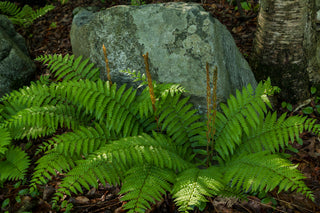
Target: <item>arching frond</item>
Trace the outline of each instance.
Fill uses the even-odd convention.
[[[74,106],[62,104],[59,104],[54,106],[52,105],[40,107],[36,107],[26,108],[18,112],[4,123],[4,126],[8,128],[12,133],[15,136],[14,139],[31,138],[36,138],[52,134],[59,128],[64,127],[73,129],[77,129],[80,124],[89,122],[90,116],[85,117],[83,112],[77,110]]]
[[[52,176],[56,176],[57,175],[57,171],[61,173],[63,172],[67,172],[72,168],[75,166],[75,160],[78,160],[82,158],[80,157],[77,158],[73,157],[64,155],[60,153],[49,150],[46,154],[37,161],[37,165],[34,172],[32,177],[30,186],[34,189],[36,188],[36,184],[46,184],[49,179],[50,181]]]
[[[234,153],[235,149],[242,141],[242,135],[249,135],[250,130],[254,131],[259,123],[260,121],[259,116],[263,116],[267,111],[266,105],[269,105],[269,103],[264,101],[263,96],[265,92],[267,85],[260,83],[254,92],[253,88],[249,85],[243,89],[241,94],[238,90],[236,93],[236,97],[231,95],[227,102],[227,105],[222,104],[220,105],[223,112],[217,112],[216,117],[215,127],[216,131],[215,138],[215,149],[219,154],[221,158],[225,160],[229,157]]]
[[[295,190],[305,195],[309,198],[313,200],[314,198],[309,188],[304,184],[303,179],[305,178],[301,172],[296,169],[297,166],[293,165],[290,161],[286,160],[275,154],[271,154],[266,151],[260,152],[251,154],[247,154],[236,157],[230,161],[228,161],[224,167],[225,169],[224,179],[231,181],[231,187],[245,191],[257,192],[261,192],[263,191],[267,192],[279,187],[278,192],[285,190]]]
[[[12,139],[9,132],[6,128],[0,127],[0,158],[2,154],[6,154],[5,153],[8,149],[8,145],[10,144]]]
[[[151,208],[150,203],[155,203],[156,200],[159,200],[163,197],[161,196],[167,192],[165,191],[170,191],[171,187],[170,183],[173,183],[175,180],[175,173],[171,170],[161,168],[145,164],[147,165],[135,166],[126,172],[122,187],[119,193],[125,195],[120,199],[123,201],[127,201],[123,208],[128,211],[133,213],[138,212],[144,212],[148,209]]]
[[[135,166],[139,166],[148,165],[158,167],[161,169],[170,169],[173,171],[181,171],[193,165],[188,161],[180,157],[177,153],[178,146],[171,142],[170,139],[163,135],[154,133],[154,138],[146,134],[138,136],[123,138],[111,142],[102,147],[90,155],[87,159],[79,161],[77,166],[69,172],[62,182],[57,198],[63,193],[70,194],[70,190],[75,193],[82,192],[81,186],[86,188],[90,185],[95,186],[97,183],[98,178],[102,183],[107,182],[111,184],[115,184],[122,180],[126,171]]]
[[[179,207],[179,211],[188,212],[188,210],[193,210],[193,206],[200,206],[201,202],[207,202],[206,196],[210,197],[216,195],[221,194],[220,189],[221,191],[224,187],[222,180],[221,168],[215,167],[210,167],[206,169],[201,169],[194,167],[189,169],[188,169],[179,174],[175,184],[173,188],[173,197],[176,203]]]
[[[42,62],[43,64],[47,64],[49,69],[54,75],[54,76],[58,81],[61,80],[65,81],[70,80],[75,80],[86,79],[90,80],[95,81],[99,79],[99,75],[100,73],[99,68],[94,68],[94,64],[92,63],[88,64],[89,60],[89,58],[84,60],[82,60],[82,56],[78,57],[79,58],[74,59],[74,55],[65,55],[64,57],[61,55],[53,54],[55,55],[46,55],[38,57],[34,60]]]
[[[8,150],[5,152],[4,156],[5,160],[1,161],[0,162],[0,182],[7,180],[14,180],[23,179],[30,164],[30,160],[26,153],[18,147],[10,146]]]
[[[67,156],[74,156],[72,155],[87,157],[91,153],[97,150],[101,147],[105,145],[109,141],[117,139],[117,135],[105,128],[105,126],[95,123],[94,127],[88,127],[80,126],[79,129],[73,132],[69,132],[65,134],[56,136],[53,140],[55,141],[55,145],[54,150]]]
[[[243,150],[249,153],[254,153],[259,151],[268,150],[273,153],[279,152],[279,148],[284,149],[289,146],[289,141],[293,142],[299,139],[299,135],[304,131],[311,131],[315,133],[319,133],[319,125],[314,124],[316,120],[312,119],[307,119],[306,117],[296,116],[291,116],[286,119],[286,114],[281,115],[277,120],[277,112],[272,113],[267,113],[265,118],[262,116],[260,117],[261,121],[255,130],[251,130],[249,135],[243,135],[243,142],[236,151],[241,154]]]
[[[187,104],[188,98],[180,99],[180,95],[170,96],[172,95],[167,95],[160,101],[158,108],[157,114],[159,115],[159,124],[161,128],[161,131],[165,131],[175,142],[177,144],[191,144],[196,141],[203,140],[201,141],[206,141],[205,132],[205,127],[204,123],[200,120],[201,116],[196,114],[196,110],[192,109],[192,104]]]
[[[22,9],[18,7],[13,3],[6,1],[2,2],[0,2],[0,12],[8,16],[8,18],[14,23],[12,24],[17,24],[26,27],[33,23],[33,21],[42,16],[51,10],[55,8],[55,7],[51,5],[47,5],[42,8],[37,9],[39,10],[34,11],[29,5],[25,5]]]

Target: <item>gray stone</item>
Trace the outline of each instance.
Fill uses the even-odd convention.
[[[11,22],[6,16],[0,15],[0,97],[7,93],[11,92],[12,90],[17,89],[23,86],[28,84],[34,76],[35,70],[36,68],[32,60],[30,59],[28,51],[23,37],[15,31],[13,24]]]
[[[231,35],[224,25],[214,18],[198,4],[192,3],[167,3],[163,4],[153,4],[138,6],[116,6],[96,13],[86,10],[82,10],[74,17],[71,30],[71,42],[74,55],[88,57],[102,70],[100,77],[106,81],[106,71],[102,47],[103,43],[107,49],[112,81],[119,83],[129,82],[129,78],[118,71],[121,70],[130,69],[144,72],[145,68],[143,54],[149,51],[149,58],[150,70],[153,80],[163,83],[179,83],[188,90],[193,102],[202,112],[206,107],[206,61],[210,66],[212,71],[214,66],[218,66],[218,85],[217,98],[218,102],[225,101],[231,93],[235,93],[236,89],[241,89],[249,83],[255,87],[257,83],[247,62],[237,48]]]

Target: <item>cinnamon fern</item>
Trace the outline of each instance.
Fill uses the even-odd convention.
[[[255,90],[249,85],[241,91],[237,91],[235,96],[231,95],[227,103],[220,105],[221,111],[215,111],[215,123],[208,125],[181,94],[183,90],[178,85],[153,83],[155,99],[151,103],[147,79],[136,72],[126,72],[141,81],[143,90],[138,93],[136,88],[127,88],[125,84],[119,87],[116,83],[105,82],[99,79],[98,71],[89,61],[78,58],[74,60],[74,56],[41,56],[36,60],[47,63],[52,75],[52,80],[43,79],[19,90],[2,97],[0,101],[0,164],[1,168],[0,181],[22,179],[25,175],[30,163],[30,157],[19,147],[18,140],[23,139],[32,140],[50,136],[50,140],[44,140],[37,151],[42,157],[37,161],[30,183],[31,190],[36,190],[39,185],[47,184],[59,173],[64,175],[53,197],[53,205],[58,207],[64,197],[80,193],[102,184],[121,185],[122,201],[126,201],[122,207],[130,212],[145,212],[155,201],[160,200],[164,194],[171,193],[180,211],[187,212],[207,201],[208,196],[234,196],[242,198],[255,192],[267,192],[277,188],[279,192],[285,190],[295,190],[314,200],[312,193],[303,181],[304,177],[289,160],[283,157],[279,152],[289,147],[292,142],[298,139],[300,132],[308,131],[318,134],[319,126],[314,120],[299,116],[279,116],[271,111],[271,106],[265,96],[265,92],[270,88],[270,82],[260,83]],[[210,154],[206,149],[208,128],[215,128],[215,133],[208,139],[213,142]]]

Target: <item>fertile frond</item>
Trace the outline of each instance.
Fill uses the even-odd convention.
[[[8,149],[8,145],[10,144],[12,139],[8,130],[4,128],[0,127],[0,156],[5,153]]]
[[[74,55],[71,55],[71,56],[67,54],[66,56],[62,57],[62,55],[58,55],[54,54],[55,55],[46,55],[38,57],[34,60],[42,62],[43,64],[47,64],[49,69],[54,75],[58,82],[60,80],[66,81],[69,80],[75,80],[86,79],[90,80],[95,81],[99,79],[99,68],[94,68],[94,64],[92,63],[88,64],[88,63],[90,59],[82,60],[82,56],[78,57],[79,58],[74,59]]]
[[[250,131],[254,131],[260,122],[259,116],[263,116],[267,111],[266,105],[269,105],[269,103],[264,102],[263,96],[267,85],[260,83],[254,92],[250,85],[243,89],[241,93],[238,90],[235,97],[231,95],[227,102],[227,106],[221,103],[221,108],[224,113],[218,112],[216,113],[215,130],[216,128],[215,139],[215,149],[219,154],[222,159],[225,159],[234,153],[236,146],[240,144],[242,140],[242,137],[244,134],[249,135]]]
[[[133,167],[128,171],[126,172],[121,191],[118,193],[122,194],[126,194],[120,199],[123,201],[129,201],[124,205],[124,209],[129,209],[128,213],[129,212],[145,212],[145,210],[151,208],[149,203],[155,203],[156,200],[159,200],[163,197],[161,196],[167,192],[165,191],[170,191],[171,187],[170,183],[173,183],[175,180],[175,174],[172,170],[164,169],[150,165],[142,165]]]
[[[4,160],[0,161],[0,182],[7,180],[14,180],[23,179],[29,166],[30,162],[29,158],[25,152],[18,147],[10,146],[6,153],[4,155]]]
[[[187,212],[189,210],[193,210],[193,206],[200,206],[201,202],[207,202],[206,196],[211,196],[220,194],[220,191],[225,187],[222,183],[222,178],[221,168],[215,167],[210,167],[206,169],[200,169],[195,167],[186,170],[179,174],[173,189],[173,197],[176,203],[179,207],[179,211]]]
[[[251,130],[249,135],[244,135],[243,139],[243,143],[239,146],[238,153],[244,151],[251,153],[257,152],[259,151],[268,150],[273,153],[278,152],[281,147],[283,149],[289,145],[289,141],[294,141],[298,139],[300,134],[304,131],[312,131],[318,134],[319,130],[319,126],[314,124],[315,120],[300,116],[291,116],[286,119],[286,114],[281,115],[277,120],[277,113],[275,112],[273,113],[267,113],[266,117],[261,116],[259,119],[261,119],[260,123],[255,130]]]
[[[251,154],[247,154],[236,157],[226,163],[224,167],[225,171],[224,176],[225,181],[231,181],[231,187],[245,191],[256,192],[260,192],[264,191],[267,192],[279,187],[278,192],[285,190],[295,190],[307,196],[308,198],[313,199],[313,196],[310,190],[305,184],[302,180],[305,178],[296,168],[298,167],[294,165],[289,161],[275,154],[270,154],[266,151],[260,152]]]

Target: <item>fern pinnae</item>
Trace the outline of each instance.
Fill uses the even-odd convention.
[[[8,149],[8,145],[10,144],[12,139],[10,134],[9,130],[1,126],[0,127],[0,136],[1,134],[0,141],[0,159],[2,155],[5,154],[5,153]]]
[[[286,114],[281,115],[277,120],[277,113],[268,113],[263,121],[249,136],[244,138],[244,143],[239,148],[239,152],[244,149],[250,152],[255,152],[264,150],[268,150],[272,153],[277,153],[280,149],[284,149],[289,146],[289,142],[297,141],[299,139],[299,135],[304,131],[312,130],[314,133],[318,133],[319,129],[315,127],[311,128],[309,125],[313,125],[315,121],[314,119],[307,119],[303,117],[295,116],[286,118]]]
[[[223,159],[225,159],[232,154],[234,150],[241,142],[242,135],[244,134],[248,135],[251,128],[255,129],[258,124],[259,120],[252,117],[257,117],[257,115],[264,115],[267,111],[266,105],[261,96],[264,94],[266,85],[261,83],[257,87],[255,93],[249,84],[242,92],[242,98],[239,92],[236,99],[232,94],[228,102],[228,106],[223,104],[220,105],[223,113],[217,112],[216,131],[216,136],[215,147],[218,152]],[[253,108],[256,112],[252,114],[252,109],[249,108]],[[238,99],[242,99],[242,101],[236,101]]]
[[[172,193],[176,203],[179,207],[179,211],[187,212],[189,210],[193,210],[193,206],[199,206],[201,202],[207,202],[206,196],[210,196],[217,195],[224,187],[222,179],[223,179],[221,171],[219,172],[220,168],[216,167],[211,167],[202,170],[196,167],[192,167],[179,174],[175,183],[174,184]]]
[[[225,166],[226,171],[225,174],[225,180],[232,180],[231,186],[240,189],[242,186],[244,190],[259,191],[268,191],[272,190],[277,186],[279,186],[279,191],[286,190],[297,187],[303,194],[307,195],[310,199],[314,199],[311,193],[310,195],[310,190],[302,181],[305,177],[287,160],[281,158],[274,154],[270,154],[267,151],[243,155],[235,158],[228,162]]]
[[[123,185],[121,189],[120,194],[126,194],[120,200],[129,202],[124,205],[124,209],[129,209],[129,212],[143,212],[151,207],[149,202],[155,203],[155,200],[160,200],[165,192],[170,190],[171,188],[169,183],[173,183],[175,180],[175,173],[170,170],[164,169],[150,165],[142,165],[133,167],[128,171],[126,172],[126,176],[124,180]]]
[[[30,138],[35,138],[46,135],[50,134],[60,127],[66,127],[76,129],[78,125],[82,122],[87,122],[89,118],[85,118],[85,120],[79,120],[82,116],[78,115],[73,106],[63,105],[50,106],[44,107],[33,107],[24,109],[20,111],[10,119],[9,119],[3,124],[13,131],[21,129],[20,134],[16,131],[15,138],[17,139],[21,139],[25,137]],[[39,131],[31,131],[35,128],[39,128]],[[43,131],[40,130],[43,129]]]
[[[0,182],[2,182],[6,180],[19,180],[24,179],[27,170],[30,164],[30,160],[26,152],[22,151],[20,147],[10,146],[9,146],[5,153],[0,159],[3,157],[6,159],[2,161],[0,161],[1,174],[0,172]]]
[[[95,81],[99,79],[99,70],[98,68],[94,68],[94,64],[88,64],[89,60],[89,58],[82,61],[82,56],[77,57],[79,58],[74,59],[74,55],[67,55],[63,57],[61,56],[63,55],[57,55],[56,54],[52,55],[39,56],[35,60],[43,63],[44,64],[48,63],[47,64],[49,69],[54,75],[57,79],[58,80],[65,80],[63,81],[72,80],[88,79],[94,81]]]
[[[57,175],[57,171],[61,173],[63,172],[67,172],[72,168],[75,166],[75,158],[70,156],[64,155],[63,153],[59,153],[52,150],[48,150],[46,154],[37,161],[37,165],[34,173],[33,174],[31,181],[31,187],[36,187],[36,184],[46,184],[52,177]]]
[[[0,12],[1,10],[3,14],[4,13],[10,16],[14,16],[20,12],[21,10],[21,8],[20,8],[15,4],[11,2],[7,1],[2,1],[4,2],[0,2]]]

